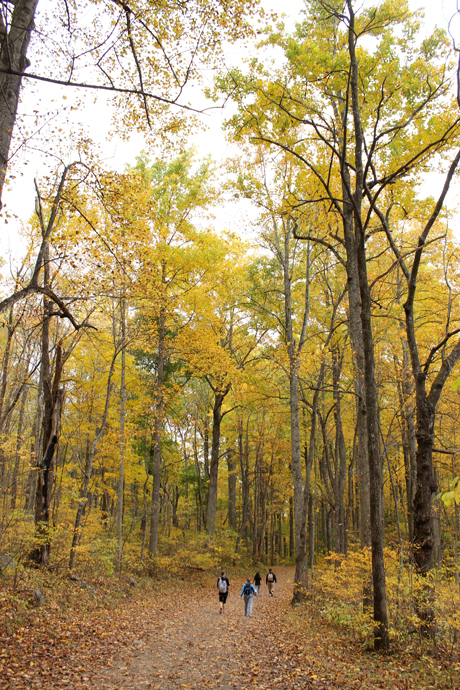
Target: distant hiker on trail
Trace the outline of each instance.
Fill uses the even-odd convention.
[[[219,597],[220,609],[219,613],[224,615],[225,611],[225,606],[228,594],[229,586],[229,581],[224,570],[221,570],[221,576],[218,578],[217,583],[218,593]]]
[[[257,592],[251,582],[250,578],[248,578],[246,583],[244,584],[241,592],[240,597],[244,596],[245,612],[245,616],[252,616],[252,609],[254,594]]]
[[[254,585],[256,592],[257,596],[260,596],[261,588],[261,579],[262,579],[258,571],[254,577]]]
[[[273,597],[274,585],[277,582],[276,577],[271,568],[269,568],[269,570],[266,576],[266,583],[268,587],[269,595]]]

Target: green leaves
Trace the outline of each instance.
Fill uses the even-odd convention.
[[[451,483],[448,491],[438,494],[437,498],[441,498],[444,504],[449,507],[454,500],[457,505],[460,504],[460,483],[459,481],[460,477],[456,476]]]

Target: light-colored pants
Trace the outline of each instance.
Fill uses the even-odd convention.
[[[253,594],[247,595],[245,593],[244,597],[245,609],[245,616],[252,616],[252,612],[253,600],[254,596]]]
[[[270,595],[272,595],[273,594],[274,586],[275,583],[270,581],[266,584],[268,585],[268,590]]]
[[[254,585],[254,587],[256,591],[257,596],[260,596],[261,587],[260,583],[259,585]]]

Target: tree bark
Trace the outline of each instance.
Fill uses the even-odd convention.
[[[227,514],[229,526],[236,532],[236,484],[237,480],[236,471],[236,463],[234,457],[234,449],[229,447],[226,454],[227,459],[228,479],[228,509]]]
[[[41,566],[48,567],[51,545],[49,533],[49,511],[54,475],[54,454],[58,441],[61,414],[64,400],[64,389],[60,387],[63,365],[61,345],[57,345],[54,369],[54,380],[52,376],[49,352],[50,346],[49,331],[51,315],[51,303],[44,297],[44,303],[41,345],[41,368],[40,377],[43,388],[42,446],[38,461],[38,473],[35,497],[35,526],[37,543],[31,555],[32,560]],[[47,242],[44,248],[44,276],[43,281],[45,288],[49,283],[49,248]]]
[[[364,184],[363,158],[364,140],[360,112],[358,77],[358,62],[355,50],[355,16],[351,0],[346,0],[350,18],[348,34],[348,46],[351,70],[351,100],[353,116],[355,141],[355,172],[356,178],[354,194],[346,200],[353,206],[356,240],[357,258],[361,304],[361,318],[365,365],[364,378],[366,397],[367,441],[370,481],[370,502],[372,559],[374,604],[374,646],[376,650],[388,651],[389,647],[389,640],[383,541],[382,470],[380,456],[378,398],[375,376],[375,358],[371,316],[372,304],[367,272],[365,233],[362,223],[361,212]]]
[[[5,25],[3,11],[0,17],[0,210],[2,206],[2,195],[9,158],[9,152],[15,124],[22,80],[20,76],[8,74],[8,71],[24,72],[28,65],[27,52],[32,31],[34,27],[34,18],[38,0],[18,0],[12,4],[13,8],[10,20],[9,26]]]
[[[220,434],[221,422],[223,417],[222,410],[222,404],[231,387],[229,382],[222,391],[213,388],[214,396],[212,437],[211,454],[208,492],[207,509],[207,518],[206,522],[207,534],[211,536],[214,535],[216,511],[218,482],[219,457],[220,449]]]
[[[164,376],[165,354],[165,316],[164,309],[160,307],[158,338],[158,354],[156,398],[153,443],[152,451],[153,467],[153,480],[151,502],[151,514],[149,548],[149,555],[152,560],[152,566],[151,571],[153,574],[157,555],[158,545],[160,510],[161,461],[161,448],[163,421],[164,399]]]
[[[125,450],[125,417],[126,395],[126,331],[125,316],[126,306],[124,294],[120,301],[121,330],[120,334],[121,342],[121,356],[122,354],[121,367],[120,400],[120,420],[119,465],[117,495],[117,569],[121,574],[122,566],[123,536],[124,489],[124,472]]]

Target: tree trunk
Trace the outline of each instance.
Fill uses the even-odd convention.
[[[231,387],[231,384],[227,384],[223,391],[214,390],[213,420],[211,454],[210,470],[208,491],[206,527],[208,535],[214,536],[216,511],[218,480],[219,457],[220,447],[220,432],[222,417],[222,404]]]
[[[28,386],[24,386],[21,398],[21,402],[19,412],[15,457],[11,487],[11,509],[15,509],[16,506],[18,478],[20,462],[20,453],[23,443],[23,431],[25,412],[26,405],[29,389],[28,391]]]
[[[364,139],[360,113],[359,76],[358,62],[355,50],[355,16],[351,0],[346,0],[350,18],[348,32],[348,49],[350,58],[351,74],[350,84],[355,143],[355,187],[353,195],[347,194],[345,200],[353,209],[359,283],[361,302],[361,320],[364,351],[364,376],[367,428],[367,448],[369,465],[372,563],[374,603],[374,646],[376,650],[388,651],[389,641],[383,542],[382,470],[379,449],[379,428],[378,397],[375,376],[375,359],[371,315],[372,304],[367,274],[365,235],[361,214],[364,184],[363,156],[364,150]]]
[[[236,542],[235,551],[238,555],[240,546],[241,540],[245,532],[246,527],[251,518],[251,513],[249,489],[249,461],[248,454],[249,450],[248,445],[248,440],[246,437],[246,444],[243,443],[243,428],[242,421],[238,420],[238,448],[240,464],[242,492],[242,518]]]
[[[30,38],[34,25],[34,18],[38,0],[18,0],[12,4],[13,10],[10,18],[8,31],[4,22],[6,18],[2,11],[0,18],[0,210],[2,206],[2,196],[9,156],[9,151],[14,129],[17,113],[22,77],[8,73],[9,71],[23,73],[28,65],[27,54]],[[8,7],[5,2],[4,7]]]
[[[36,545],[30,557],[38,564],[48,568],[51,544],[49,533],[49,509],[51,501],[51,495],[54,478],[54,454],[58,441],[61,413],[64,400],[64,389],[60,387],[63,363],[61,345],[56,346],[54,381],[51,375],[49,331],[52,307],[50,302],[45,297],[43,301],[44,309],[42,328],[41,351],[41,371],[40,376],[43,387],[43,397],[44,401],[42,427],[42,446],[38,460],[38,474],[35,497],[35,515]],[[49,249],[47,243],[44,252],[44,286],[49,287]]]
[[[236,532],[236,484],[237,480],[236,473],[236,463],[234,457],[234,449],[229,447],[226,454],[227,459],[228,477],[228,510],[227,514],[229,526]]]
[[[200,466],[198,457],[197,440],[197,431],[195,423],[194,434],[194,456],[195,466],[197,473],[198,498],[199,502],[199,511],[198,530],[200,533],[205,526],[205,519],[203,499],[202,483],[202,479]],[[235,482],[235,491],[236,489],[236,480]]]
[[[152,567],[151,572],[153,572],[157,555],[159,530],[160,510],[161,461],[161,448],[163,421],[164,397],[164,376],[165,354],[165,316],[164,309],[161,307],[159,318],[158,343],[158,356],[156,398],[153,443],[152,453],[153,465],[153,478],[151,502],[150,536],[149,543],[149,555],[152,560]]]
[[[121,317],[121,327],[120,331],[122,360],[121,361],[120,405],[120,422],[119,465],[117,495],[117,569],[121,574],[122,566],[123,536],[124,489],[124,472],[125,450],[125,417],[126,395],[126,387],[125,383],[126,377],[126,336],[125,313],[126,307],[124,295],[122,296],[120,305]]]
[[[76,549],[81,537],[81,523],[88,497],[94,459],[97,447],[105,431],[108,417],[112,387],[112,378],[118,351],[115,350],[111,363],[107,382],[104,412],[100,426],[90,447],[86,457],[85,468],[80,491],[79,504],[77,510],[75,521],[69,560],[69,570],[73,570],[75,566],[76,554]]]

